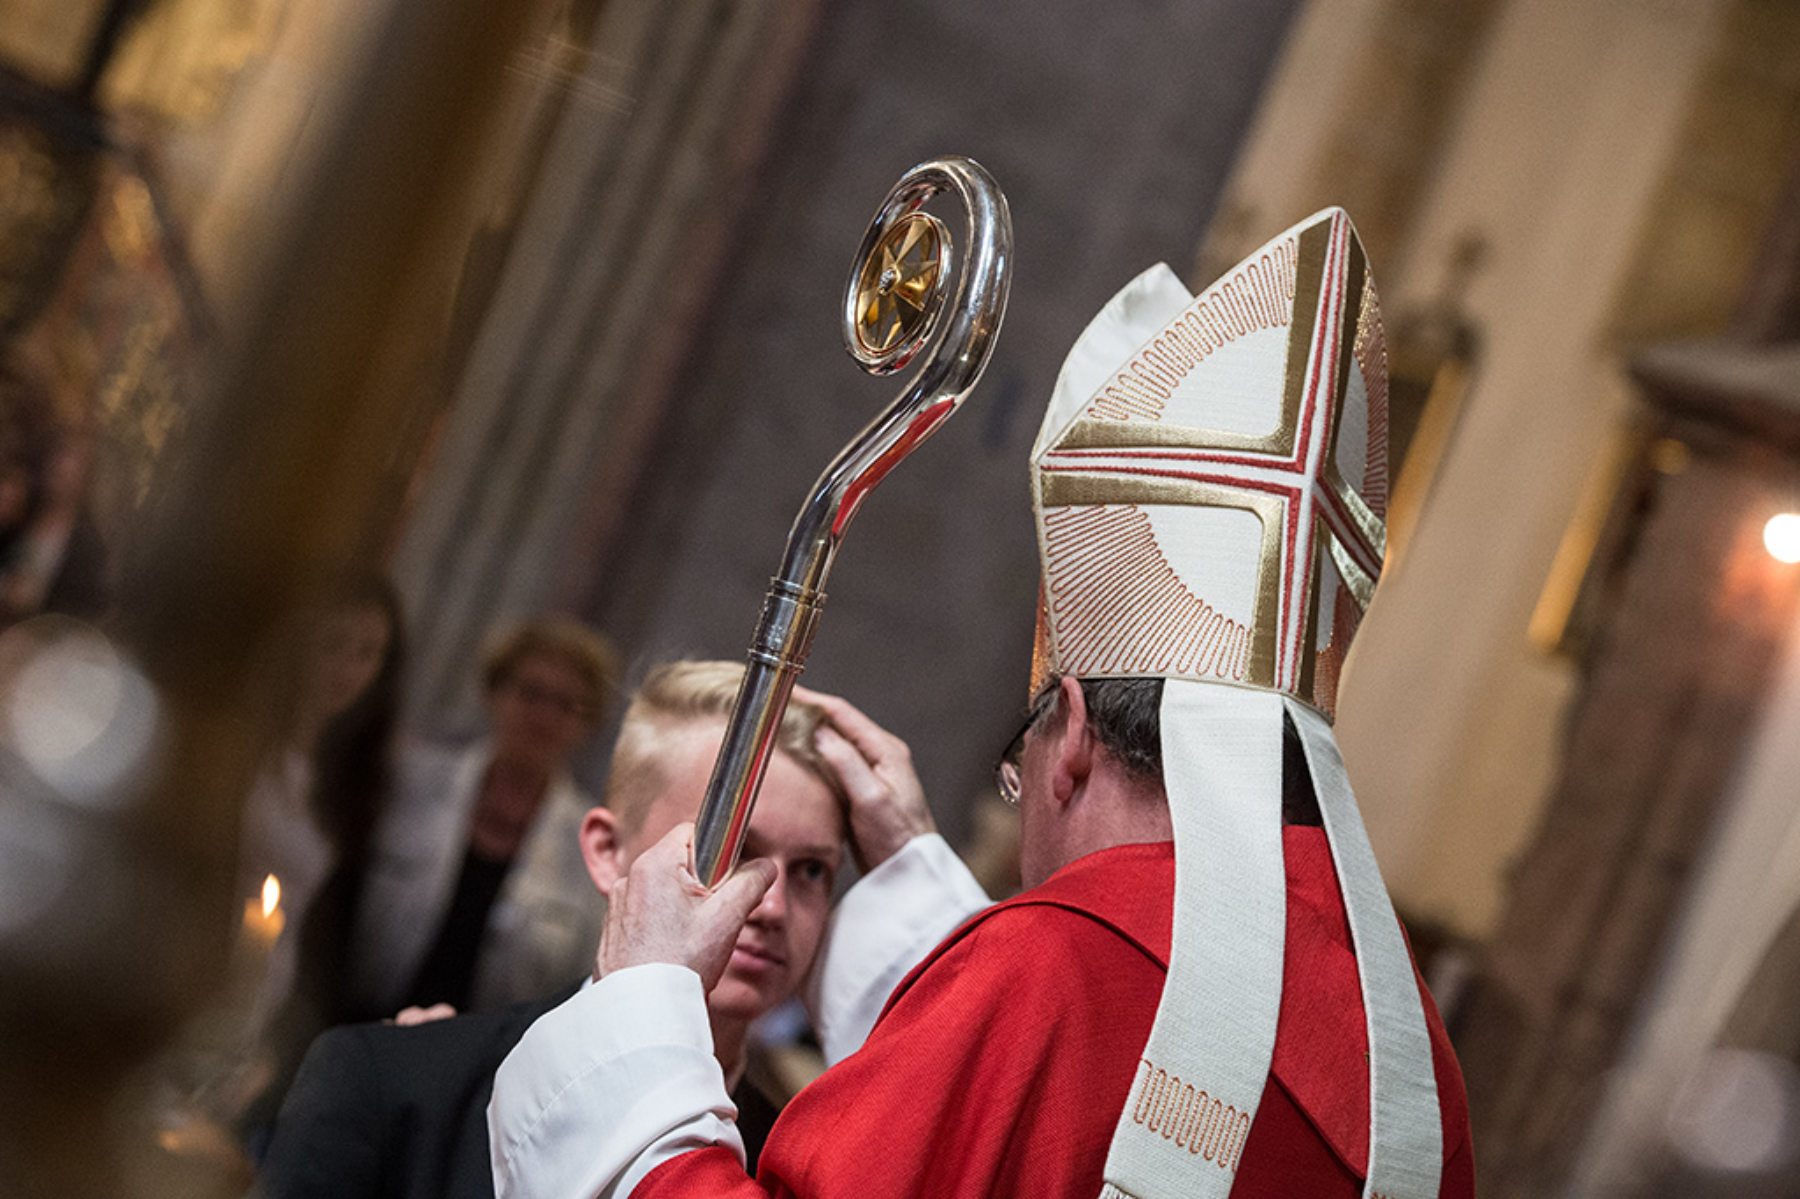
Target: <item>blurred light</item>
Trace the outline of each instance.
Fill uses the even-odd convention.
[[[1674,1150],[1698,1168],[1723,1173],[1766,1173],[1783,1167],[1795,1159],[1800,1095],[1800,1075],[1789,1061],[1771,1054],[1739,1049],[1715,1049],[1678,1094],[1668,1116],[1666,1133]]]
[[[1782,513],[1771,517],[1764,527],[1763,538],[1766,549],[1775,558],[1783,563],[1792,564],[1800,563],[1800,513]]]
[[[1691,463],[1692,453],[1686,444],[1674,438],[1660,438],[1649,447],[1649,458],[1652,465],[1660,474],[1677,475],[1686,471]]]
[[[32,928],[51,911],[75,875],[75,845],[70,831],[41,808],[24,805],[11,812],[0,832],[0,936],[9,936]]]
[[[262,913],[265,919],[271,917],[279,906],[281,894],[280,884],[277,876],[272,873],[266,876],[261,889],[261,899]]]
[[[10,647],[19,661],[0,702],[0,735],[31,772],[66,800],[85,806],[111,806],[120,802],[119,785],[141,770],[152,748],[158,724],[158,702],[152,685],[101,633],[77,622],[57,618],[16,627],[7,636],[19,636],[25,644]]]

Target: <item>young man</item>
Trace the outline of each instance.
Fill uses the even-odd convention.
[[[281,1114],[261,1182],[270,1199],[373,1199],[377,1196],[442,1199],[493,1195],[484,1113],[495,1067],[535,1018],[576,992],[573,982],[552,996],[510,1009],[402,1027],[377,1024],[336,1029],[317,1040]],[[837,776],[819,751],[844,759],[845,743],[822,729],[823,707],[802,701],[787,710],[747,840],[748,850],[770,865],[774,881],[749,910],[706,1004],[712,1073],[732,1086],[739,1128],[753,1153],[776,1114],[767,1100],[740,1080],[750,1022],[795,994],[811,965],[825,926],[847,829]],[[593,888],[604,894],[615,889],[635,858],[697,810],[743,670],[723,662],[679,662],[651,671],[626,711],[608,779],[607,806],[590,809],[580,822],[580,848]],[[863,792],[863,825],[894,821],[893,791],[870,791],[871,775],[851,775]],[[909,768],[898,779],[902,800],[918,793]]]
[[[1163,265],[1128,285],[1091,323],[1066,360],[1031,460],[1044,583],[1030,717],[998,768],[1002,791],[1020,806],[1024,893],[967,921],[901,982],[863,1046],[794,1099],[767,1145],[754,1182],[731,1151],[717,1091],[630,1087],[653,1061],[664,1075],[706,1051],[691,1014],[732,933],[731,910],[773,874],[755,861],[710,897],[686,873],[682,827],[639,857],[604,934],[598,984],[538,1022],[499,1071],[489,1117],[500,1199],[790,1195],[816,1199],[963,1196],[1468,1199],[1474,1189],[1466,1107],[1454,1055],[1414,969],[1369,848],[1329,727],[1339,671],[1381,566],[1386,473],[1385,350],[1363,251],[1343,212],[1328,209],[1282,234],[1197,298]],[[881,887],[892,864],[928,875],[939,852],[921,837],[857,886]],[[896,925],[911,900],[899,890],[859,911],[877,927]]]

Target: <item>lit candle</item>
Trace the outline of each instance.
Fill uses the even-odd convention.
[[[244,926],[251,939],[266,949],[272,947],[282,932],[285,922],[285,914],[280,907],[281,891],[279,879],[272,873],[266,876],[262,885],[260,896],[247,900],[245,906]]]

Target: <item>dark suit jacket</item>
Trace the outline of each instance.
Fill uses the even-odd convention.
[[[541,1001],[406,1028],[385,1024],[353,1025],[330,1030],[314,1042],[283,1105],[259,1179],[266,1199],[494,1199],[486,1115],[495,1070],[535,1019],[575,993],[573,987]],[[738,1123],[752,1166],[777,1113],[773,1104],[746,1083],[737,1087]]]

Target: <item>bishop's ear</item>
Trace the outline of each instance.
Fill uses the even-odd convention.
[[[1052,791],[1059,804],[1067,805],[1086,783],[1094,768],[1097,742],[1089,725],[1084,691],[1076,678],[1065,675],[1059,681],[1058,716],[1053,718],[1051,778]]]
[[[608,895],[617,881],[625,875],[625,866],[620,840],[617,815],[607,808],[596,806],[586,811],[580,826],[579,837],[580,847],[586,869],[597,890],[603,895]]]

